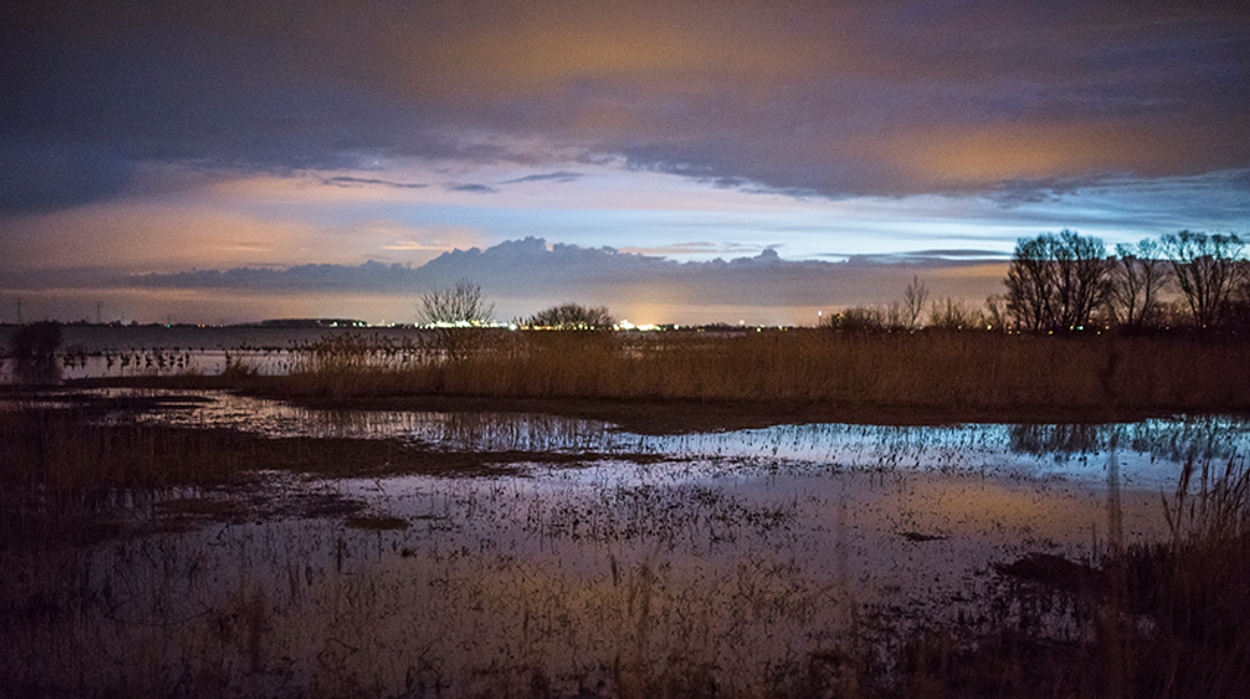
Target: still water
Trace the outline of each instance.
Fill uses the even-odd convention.
[[[391,696],[422,686],[450,697],[528,687],[537,672],[566,694],[702,667],[724,687],[759,688],[788,663],[879,633],[989,615],[984,599],[1000,581],[991,566],[1035,551],[1091,560],[1109,544],[1161,539],[1168,531],[1161,506],[1187,459],[1220,467],[1247,453],[1250,423],[1222,418],[1152,420],[1114,425],[960,425],[917,427],[812,424],[667,436],[639,435],[599,422],[544,415],[321,411],[219,392],[172,408],[102,417],[251,431],[266,435],[398,439],[424,449],[449,452],[514,452],[515,472],[495,476],[331,478],[265,471],[253,493],[199,488],[169,493],[129,516],[181,523],[89,549],[42,558],[37,576],[14,560],[0,572],[0,584],[29,596],[60,595],[74,612],[16,628],[18,653],[0,661],[0,670],[61,689],[143,682],[131,689],[162,691],[209,676],[232,693],[297,694],[306,687]],[[315,497],[351,506],[316,516],[230,509],[231,501]],[[1058,611],[1048,621],[1055,637],[1078,633]],[[567,454],[558,466],[539,456]]]
[[[1121,485],[1155,489],[1172,487],[1185,460],[1226,460],[1250,448],[1250,420],[1217,416],[1181,417],[1112,424],[963,424],[928,426],[886,426],[828,423],[778,425],[766,428],[667,435],[638,435],[604,422],[566,418],[544,414],[333,410],[310,409],[282,402],[227,393],[144,390],[143,397],[175,399],[175,405],[125,418],[189,427],[237,429],[273,437],[316,437],[403,440],[415,446],[446,451],[503,452],[507,451],[602,455],[651,455],[679,461],[731,462],[738,468],[754,463],[788,471],[831,469],[907,473],[935,472],[1015,479],[1059,479],[1090,484],[1106,483],[1108,460],[1114,451]],[[102,389],[78,394],[124,397],[125,389]]]
[[[404,346],[419,345],[429,337],[429,331],[413,328],[293,328],[248,326],[214,327],[149,325],[145,326],[65,325],[61,327],[62,341],[56,355],[57,370],[64,379],[164,376],[183,374],[217,375],[234,363],[267,375],[283,374],[292,370],[308,346],[327,339],[348,335]],[[10,383],[16,380],[12,359],[0,358],[0,383]],[[0,349],[7,349],[16,326],[0,326]]]

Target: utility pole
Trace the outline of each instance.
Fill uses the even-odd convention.
[[[102,323],[101,313],[102,307],[102,302],[96,301],[96,307],[97,325]]]

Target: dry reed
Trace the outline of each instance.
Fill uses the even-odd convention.
[[[716,402],[796,403],[848,408],[897,407],[931,412],[1018,415],[1034,410],[1077,418],[1099,418],[1103,413],[1242,412],[1250,409],[1250,371],[1245,341],[1185,335],[1130,336],[1027,336],[975,331],[928,331],[913,333],[845,334],[811,329],[718,334],[673,332],[650,335],[572,332],[451,331],[428,347],[402,349],[340,340],[314,349],[290,376],[279,378],[271,389],[281,395],[343,398],[410,395]]]

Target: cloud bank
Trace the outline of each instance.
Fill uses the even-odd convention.
[[[128,284],[146,288],[251,290],[269,292],[306,293],[342,292],[374,293],[414,297],[432,289],[449,287],[464,277],[480,284],[488,295],[518,299],[558,299],[626,304],[661,301],[707,306],[839,306],[895,300],[914,276],[922,277],[939,293],[982,300],[985,295],[998,292],[1004,264],[1000,255],[975,251],[924,251],[897,256],[853,256],[842,262],[786,261],[771,249],[752,257],[682,263],[659,257],[621,252],[612,248],[589,248],[548,242],[534,237],[507,242],[485,249],[473,248],[445,253],[420,267],[370,262],[360,265],[303,265],[284,268],[242,268],[134,276]]]
[[[1028,197],[1126,174],[1145,179],[1250,168],[1250,11],[1244,3],[1054,3],[757,1],[676,3],[659,0],[589,3],[571,0],[344,3],[339,0],[148,3],[66,0],[55,3],[9,3],[1,16],[3,37],[0,172],[7,173],[0,209],[41,210],[114,195],[124,187],[136,162],[175,161],[255,171],[359,168],[379,159],[408,157],[531,164],[555,159],[571,165],[620,158],[631,168],[677,173],[719,184],[829,197],[986,192]]]

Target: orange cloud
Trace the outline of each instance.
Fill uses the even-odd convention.
[[[1078,122],[1063,124],[1021,123],[930,129],[895,134],[884,139],[858,143],[856,147],[866,158],[875,155],[885,160],[907,177],[920,181],[974,186],[1012,180],[1072,177],[1089,174],[1136,173],[1180,160],[1185,146],[1175,138],[1163,137],[1149,129],[1130,123],[1105,122],[1101,123]]]
[[[739,82],[750,83],[809,73],[815,66],[814,58],[834,53],[835,43],[785,30],[789,12],[720,4],[694,8],[660,2],[615,5],[608,3],[528,3],[521,11],[484,13],[435,34],[392,31],[372,45],[382,62],[402,67],[402,85],[408,92],[452,94],[473,98],[507,97],[547,92],[585,80],[613,82],[686,93],[710,89],[714,76],[734,76]]]
[[[6,245],[22,251],[19,269],[35,270],[107,267],[122,272],[171,272],[197,268],[225,268],[251,265],[358,264],[369,259],[420,265],[449,250],[483,244],[481,236],[471,229],[451,226],[416,227],[393,221],[377,220],[358,221],[348,225],[329,226],[298,219],[274,220],[228,209],[204,206],[120,202],[94,205],[57,213],[29,216],[15,225],[9,237],[0,241],[0,254]]]

